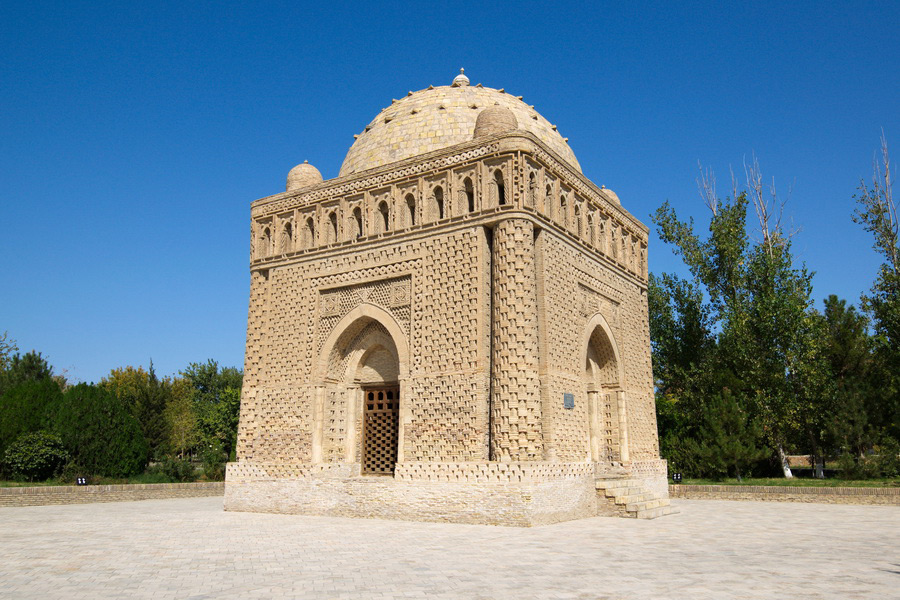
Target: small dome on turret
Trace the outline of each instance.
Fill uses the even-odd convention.
[[[308,161],[304,161],[303,163],[291,169],[287,177],[286,191],[290,191],[307,187],[317,184],[323,181],[321,173],[313,166],[308,163]]]
[[[462,67],[460,70],[460,74],[455,77],[452,82],[451,87],[460,87],[467,86],[471,83],[469,79],[464,73],[464,69]]]
[[[611,190],[605,186],[601,186],[601,194],[602,194],[611,201],[619,205],[622,205],[620,200],[616,193]]]
[[[495,104],[495,105],[480,111],[477,117],[475,125],[473,138],[477,138],[489,135],[497,134],[517,129],[518,125],[517,120],[513,112],[508,108]]]

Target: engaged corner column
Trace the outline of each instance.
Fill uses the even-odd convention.
[[[508,462],[543,459],[541,400],[539,390],[538,357],[538,329],[534,229],[532,223],[526,219],[508,219],[497,224],[493,231],[492,271],[493,285],[492,308],[492,428],[491,449],[494,460]]]
[[[628,434],[628,427],[626,411],[627,405],[626,398],[626,394],[624,390],[620,390],[616,392],[617,403],[617,407],[619,426],[619,450],[621,463],[630,461]]]

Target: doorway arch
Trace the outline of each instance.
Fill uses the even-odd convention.
[[[584,359],[584,384],[588,400],[589,438],[589,454],[591,462],[623,462],[628,460],[627,428],[625,419],[624,370],[616,340],[608,323],[601,313],[597,313],[589,321],[585,330],[582,355]]]
[[[324,447],[318,454],[325,462],[348,462],[357,465],[361,473],[367,475],[392,475],[397,462],[402,461],[403,429],[403,416],[406,412],[402,402],[408,370],[408,347],[403,329],[386,310],[364,302],[342,318],[323,343],[316,374],[323,390],[321,413],[324,417],[317,422],[318,437]]]

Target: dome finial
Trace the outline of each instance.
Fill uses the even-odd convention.
[[[469,79],[465,76],[463,67],[460,70],[460,74],[455,77],[452,82],[451,87],[459,87],[468,86],[470,83]]]

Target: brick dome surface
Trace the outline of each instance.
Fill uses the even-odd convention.
[[[348,151],[340,170],[339,176],[349,175],[472,140],[479,114],[487,108],[497,112],[496,107],[507,109],[513,114],[519,130],[529,131],[580,173],[580,166],[571,148],[551,123],[519,98],[496,89],[468,85],[468,79],[457,77],[453,85],[436,87],[414,92],[384,108],[365,128]]]

